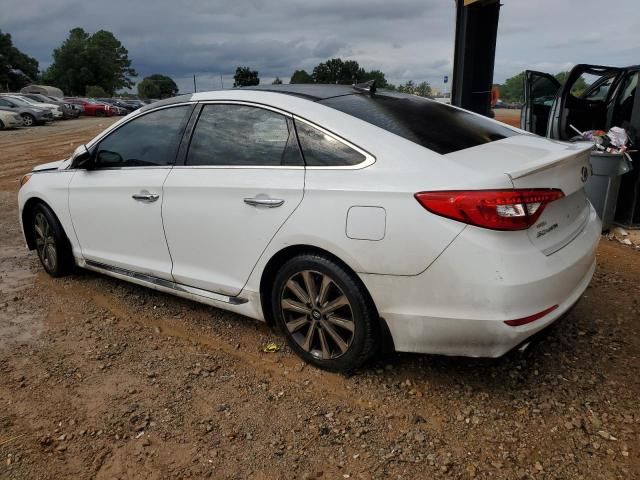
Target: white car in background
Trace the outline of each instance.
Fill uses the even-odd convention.
[[[3,110],[0,106],[0,130],[20,127],[23,126],[23,118],[18,114],[7,110]]]
[[[5,97],[17,103],[27,106],[49,110],[52,114],[54,119],[61,119],[63,116],[63,111],[58,105],[46,103],[37,102],[26,97],[19,95],[5,95]]]
[[[285,85],[204,92],[160,101],[133,112],[78,149],[71,158],[37,167],[23,178],[19,196],[20,214],[28,248],[36,250],[46,271],[56,277],[70,272],[74,265],[276,324],[294,351],[306,361],[328,370],[347,371],[360,366],[386,344],[398,351],[493,357],[502,355],[565,314],[578,301],[592,278],[601,225],[582,188],[589,175],[589,147],[551,141],[451,106],[415,96],[375,90],[375,83],[364,86],[316,85]]]

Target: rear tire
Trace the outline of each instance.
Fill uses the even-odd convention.
[[[361,366],[376,353],[379,336],[376,310],[364,288],[353,273],[337,262],[327,256],[314,253],[297,255],[286,262],[277,273],[274,279],[271,295],[272,313],[278,327],[295,353],[308,363],[326,370],[338,372],[349,372]]]
[[[30,226],[36,246],[36,250],[41,263],[47,273],[53,277],[59,277],[67,275],[73,270],[74,263],[71,247],[62,227],[55,215],[49,207],[43,204],[38,204],[33,210],[30,219]]]
[[[0,130],[4,130],[5,126],[3,122],[0,119]]]

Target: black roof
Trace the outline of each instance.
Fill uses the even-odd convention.
[[[279,85],[265,85],[242,87],[243,90],[259,90],[287,94],[302,97],[312,101],[319,101],[340,96],[358,94],[360,93],[350,85],[328,84],[283,84]]]

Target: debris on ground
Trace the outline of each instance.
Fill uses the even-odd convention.
[[[640,250],[640,230],[631,230],[629,231],[623,228],[619,227],[614,227],[605,235],[608,240],[612,241],[616,241],[624,245]]]

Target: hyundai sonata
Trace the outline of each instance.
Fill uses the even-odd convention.
[[[57,277],[77,266],[252,317],[278,326],[294,351],[307,362],[336,372],[357,368],[385,345],[399,351],[494,357],[502,355],[559,318],[577,302],[593,276],[600,223],[582,188],[590,173],[589,147],[548,140],[469,112],[412,95],[375,90],[375,83],[363,86],[289,85],[247,88],[190,94],[154,103],[129,114],[76,151],[71,158],[37,167],[23,178],[19,194],[20,216],[28,247],[36,251],[47,273]]]

